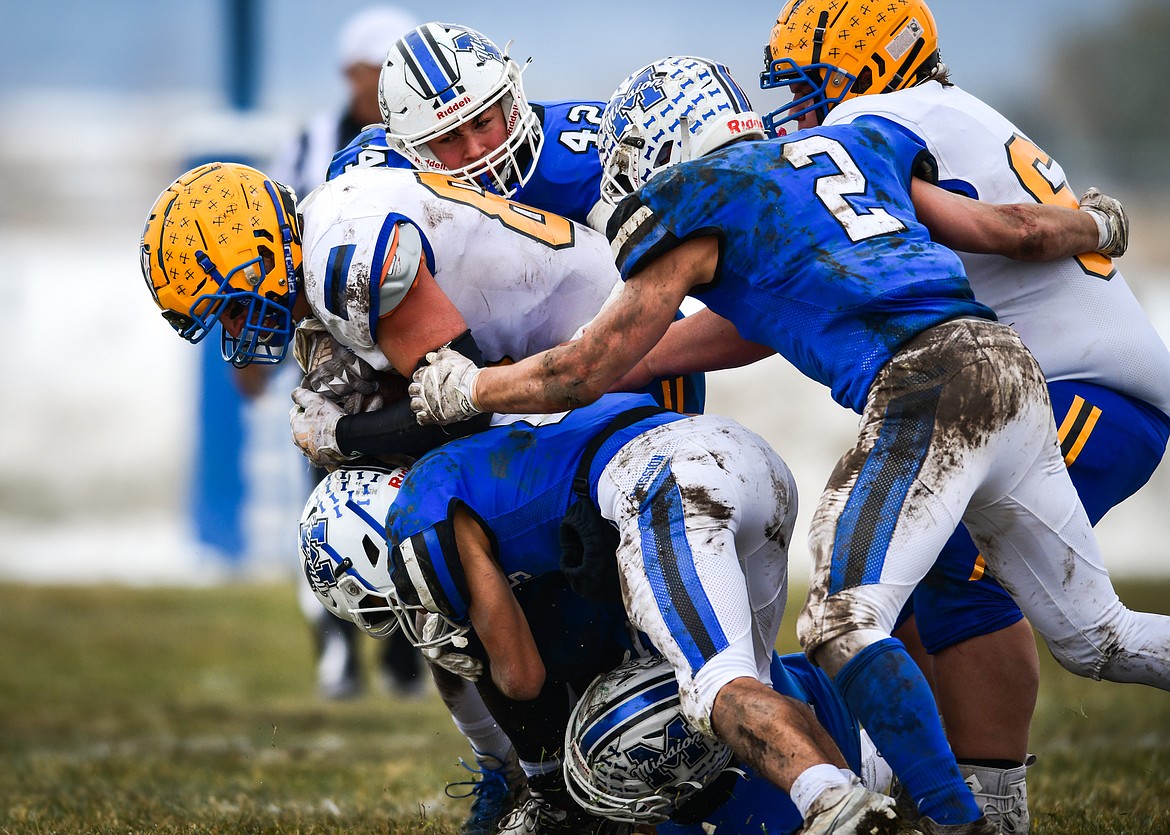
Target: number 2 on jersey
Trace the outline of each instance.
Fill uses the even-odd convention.
[[[862,195],[868,189],[864,176],[846,149],[836,140],[821,135],[786,143],[783,150],[783,158],[796,169],[812,164],[816,155],[827,155],[840,173],[821,176],[815,179],[815,193],[819,200],[841,225],[850,239],[855,242],[882,235],[904,231],[906,225],[883,209],[875,207],[864,213],[857,212],[845,198],[849,195]]]
[[[1005,146],[1010,167],[1022,186],[1037,202],[1077,209],[1079,202],[1065,180],[1061,179],[1059,183],[1054,183],[1049,175],[1053,165],[1052,158],[1027,138],[1019,134],[1014,134]],[[1088,253],[1076,256],[1075,260],[1087,274],[1106,280],[1111,278],[1115,271],[1111,259],[1097,253]]]

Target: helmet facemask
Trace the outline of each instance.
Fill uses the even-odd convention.
[[[505,54],[500,52],[490,40],[473,30],[431,22],[409,33],[390,50],[379,81],[379,99],[389,147],[406,157],[418,170],[442,172],[510,197],[531,179],[545,139],[539,120],[524,96],[520,66]],[[453,129],[472,124],[491,107],[500,107],[506,133],[503,143],[484,156],[454,170],[443,164],[428,145]]]
[[[855,77],[829,64],[821,63],[803,66],[798,65],[789,57],[768,62],[766,71],[761,73],[761,88],[766,89],[789,87],[806,87],[810,90],[805,93],[793,92],[793,100],[787,105],[769,112],[762,117],[765,130],[772,136],[784,135],[783,123],[799,120],[805,114],[816,113],[816,124],[823,122],[830,109],[846,97],[856,81]]]

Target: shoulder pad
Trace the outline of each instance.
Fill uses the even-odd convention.
[[[448,520],[442,520],[432,527],[405,539],[393,547],[391,554],[394,565],[392,577],[397,593],[404,603],[411,606],[418,606],[443,615],[455,623],[464,624],[468,623],[469,594],[456,543],[453,524]]]

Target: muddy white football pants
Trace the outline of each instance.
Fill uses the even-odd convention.
[[[1142,683],[1170,689],[1170,617],[1129,611],[1119,600],[1105,568],[1095,537],[1061,458],[1045,382],[1037,364],[1010,328],[983,320],[961,319],[932,328],[915,338],[882,369],[871,389],[856,446],[840,459],[817,508],[809,533],[815,573],[808,601],[798,621],[799,638],[809,656],[825,644],[817,659],[832,676],[862,648],[888,636],[899,610],[960,521],[966,525],[988,565],[1066,669],[1093,678]]]
[[[632,620],[672,664],[678,679],[682,711],[696,727],[711,735],[710,715],[716,694],[725,683],[747,675],[770,685],[769,666],[787,595],[787,553],[797,512],[797,487],[787,466],[764,440],[730,419],[705,414],[655,427],[626,443],[605,468],[598,483],[598,505],[603,516],[616,524],[622,537],[617,552],[626,608]]]

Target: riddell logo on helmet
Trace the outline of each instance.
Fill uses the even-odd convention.
[[[469,104],[471,100],[470,94],[465,96],[446,107],[436,113],[436,117],[441,119],[454,113]]]
[[[763,132],[764,129],[762,120],[758,118],[752,119],[733,119],[728,121],[727,126],[732,134],[736,134],[751,131],[758,131]]]

